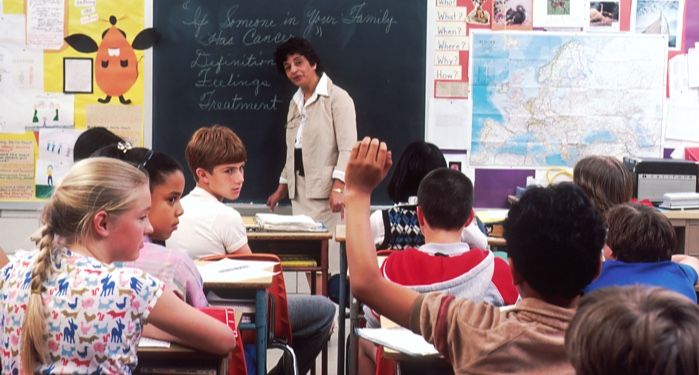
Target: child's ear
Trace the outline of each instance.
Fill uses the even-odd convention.
[[[605,244],[603,248],[603,255],[605,260],[615,260],[616,258],[612,249],[606,244]]]
[[[195,173],[199,182],[204,182],[202,183],[208,184],[208,173],[205,169],[201,168],[196,168]]]
[[[99,211],[93,216],[92,223],[92,228],[94,232],[97,236],[104,237],[108,236],[110,231],[107,211]]]
[[[416,208],[417,217],[419,226],[423,228],[425,227],[425,220],[424,213],[419,205]]]

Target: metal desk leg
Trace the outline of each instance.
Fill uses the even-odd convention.
[[[339,299],[338,304],[339,308],[338,317],[338,325],[337,374],[340,375],[344,375],[345,371],[345,340],[346,336],[345,331],[345,315],[347,295],[346,294],[347,268],[346,246],[344,242],[340,242],[340,262]]]
[[[257,341],[257,375],[265,375],[267,371],[266,357],[267,345],[267,334],[268,336],[267,327],[267,313],[268,295],[266,289],[260,289],[256,291],[256,299],[255,322]]]
[[[351,297],[350,316],[349,348],[348,358],[349,366],[347,375],[357,375],[358,344],[357,335],[355,330],[357,329],[359,316],[359,308],[361,304],[355,298]]]

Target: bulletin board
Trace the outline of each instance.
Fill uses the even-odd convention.
[[[80,132],[89,127],[98,126],[106,127],[136,145],[142,145],[144,136],[144,51],[130,48],[134,38],[144,27],[144,0],[103,1],[99,0],[2,0],[0,16],[0,93],[0,176],[0,202],[38,202],[50,196],[54,186],[73,164],[73,145]],[[94,42],[94,51],[80,52],[63,41],[65,36],[83,34]],[[106,42],[111,35],[116,35],[123,39],[120,48]],[[108,58],[97,57],[112,54],[120,59],[118,64],[109,65]],[[119,78],[114,78],[105,72],[114,67],[118,67]],[[113,33],[106,33],[109,28],[119,28]]]
[[[623,138],[616,150],[604,144],[616,134],[605,130],[626,126],[629,130],[627,135],[646,147],[640,128],[652,128],[655,139],[643,156],[668,157],[673,151],[682,158],[681,146],[699,143],[699,128],[691,124],[699,113],[699,87],[687,88],[687,71],[692,69],[691,54],[699,37],[699,3],[691,0],[662,1],[648,0],[595,1],[557,0],[434,0],[429,10],[426,96],[427,100],[426,139],[446,151],[447,159],[453,161],[475,182],[475,206],[480,207],[507,207],[507,195],[514,194],[516,186],[525,186],[527,176],[545,184],[547,171],[552,168],[570,167],[578,157],[567,155],[534,161],[524,158],[508,157],[507,152],[548,154],[546,148],[561,140],[576,139],[599,147],[593,154],[633,155],[633,150],[624,149]],[[548,62],[546,50],[537,50],[536,38],[547,41],[547,48],[564,45],[561,41],[584,39],[602,46],[609,41],[629,43],[618,48],[617,65],[624,66],[630,57],[624,49],[659,66],[652,74],[657,81],[640,97],[634,97],[631,89],[626,92],[611,79],[602,83],[626,95],[627,103],[640,103],[635,113],[614,117],[614,111],[622,112],[625,106],[616,106],[612,100],[603,101],[606,95],[588,96],[593,102],[588,107],[597,110],[577,114],[582,117],[598,115],[599,132],[590,137],[580,136],[591,127],[581,124],[576,130],[578,134],[556,134],[554,127],[542,131],[552,140],[536,143],[525,134],[518,138],[506,136],[506,132],[515,133],[518,129],[509,127],[517,122],[528,127],[539,126],[559,108],[545,106],[546,102],[560,104],[552,99],[561,93],[555,91],[537,98],[531,92],[547,80],[546,73],[559,72],[554,69],[537,71],[536,61],[530,75],[521,74],[517,83],[509,76],[525,58],[524,53],[535,50],[542,67]],[[586,106],[574,103],[560,111],[570,114]],[[653,36],[655,32],[667,34],[667,49]],[[622,77],[644,72],[614,67]],[[523,104],[507,106],[505,94],[519,95],[539,102],[512,97],[509,102]],[[481,152],[485,139],[496,144],[489,153]],[[513,54],[502,53],[503,48],[489,48],[511,43]],[[565,118],[558,118],[550,126],[564,127]],[[583,66],[583,60],[570,60],[569,66]],[[576,84],[582,89],[586,77],[582,76]],[[530,50],[517,51],[518,45],[526,45]],[[647,120],[644,126],[637,126],[641,118]],[[604,76],[591,68],[587,73]],[[508,77],[489,86],[504,74]],[[652,103],[652,108],[642,108],[645,103]],[[575,144],[569,149],[585,149]],[[500,98],[495,95],[498,90],[504,95]],[[493,103],[493,98],[500,99],[501,103]],[[620,118],[628,121],[620,124]]]

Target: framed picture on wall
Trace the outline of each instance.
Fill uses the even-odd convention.
[[[462,163],[459,161],[451,161],[447,163],[449,168],[454,170],[461,171],[462,169]]]
[[[87,58],[65,57],[63,60],[63,76],[64,80],[63,93],[82,94],[89,94],[93,93],[93,58]]]

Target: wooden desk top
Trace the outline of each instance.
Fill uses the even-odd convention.
[[[233,277],[227,280],[223,279],[212,280],[208,280],[205,273],[201,272],[201,267],[211,262],[197,260],[195,263],[202,274],[203,286],[207,289],[257,289],[265,289],[271,285],[274,274],[273,271],[273,266],[274,262],[264,262],[272,265],[265,270],[266,272],[242,279]],[[232,273],[236,271],[233,269]]]
[[[688,220],[699,220],[699,210],[696,209],[692,210],[660,210],[668,219],[673,220],[685,219]]]

